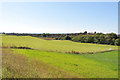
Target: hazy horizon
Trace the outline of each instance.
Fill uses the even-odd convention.
[[[41,33],[35,33],[23,32],[24,33],[20,32],[0,32],[0,34],[3,33],[13,33],[24,34],[22,33],[27,34],[45,34],[43,33],[45,32]],[[45,33],[46,34],[74,34],[75,32],[73,33]],[[95,32],[97,33],[101,33],[105,34],[114,33],[114,32],[102,33],[104,32]],[[83,32],[76,32],[77,33],[85,33]],[[89,33],[95,33],[93,32],[86,32]],[[120,33],[116,33],[114,34],[118,34]]]

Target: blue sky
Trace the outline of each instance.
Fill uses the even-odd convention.
[[[17,2],[7,2],[2,4],[2,29],[0,29],[0,32],[9,32],[28,33],[71,33],[88,31],[89,32],[95,32],[93,31],[107,33],[113,32],[118,33],[118,3],[116,2]]]

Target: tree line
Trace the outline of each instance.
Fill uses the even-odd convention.
[[[77,42],[86,43],[91,43],[102,44],[115,45],[120,46],[120,35],[118,35],[115,33],[108,33],[106,34],[102,33],[98,33],[94,32],[95,33],[87,33],[87,31],[86,31],[82,33],[71,33],[57,34],[52,34],[46,33],[38,34],[24,33],[3,33],[1,34],[11,35],[22,36],[26,36],[41,37],[54,38],[56,40],[69,40]]]
[[[65,37],[57,37],[54,39],[59,40],[71,40],[76,42],[87,43],[91,43],[102,44],[115,45],[120,46],[120,36],[114,33],[110,33],[106,34],[100,33],[101,34],[97,34],[89,35],[90,34],[82,35],[81,34],[76,36],[70,36],[66,35]]]

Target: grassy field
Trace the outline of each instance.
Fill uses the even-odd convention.
[[[117,51],[105,52],[106,53],[90,54],[89,55],[83,54],[80,55],[72,54],[59,53],[53,52],[48,52],[36,50],[15,49],[14,49],[12,49],[13,54],[8,54],[8,52],[4,53],[3,52],[3,56],[7,58],[8,59],[3,58],[3,77],[6,77],[6,74],[4,73],[9,73],[8,76],[9,77],[50,77],[67,77],[92,78],[115,78],[119,75],[117,75],[118,70]],[[25,75],[21,74],[24,72]],[[7,63],[9,64],[4,64]],[[37,65],[36,63],[37,61]],[[7,69],[6,67],[7,65]],[[55,73],[54,71],[55,69]],[[10,58],[11,57],[13,58]]]
[[[24,46],[29,47],[34,49],[38,49],[44,51],[52,51],[59,52],[63,52],[72,53],[70,52],[74,51],[81,53],[85,53],[96,52],[106,51],[109,51],[110,47],[112,50],[117,50],[118,48],[117,46],[105,45],[98,44],[82,43],[74,42],[66,40],[45,40],[33,37],[27,36],[3,36],[2,39],[3,47],[18,46],[16,47],[22,46],[22,47]]]
[[[66,78],[70,77],[69,78],[75,77],[77,76],[73,76],[67,72],[66,72],[61,69],[59,69],[55,67],[48,64],[44,63],[41,61],[39,61],[35,59],[29,59],[24,55],[14,53],[9,49],[2,49],[3,54],[2,55],[2,77],[5,78]]]
[[[116,46],[107,45],[95,44],[84,43],[80,43],[69,41],[62,40],[64,41],[58,40],[45,40],[33,37],[27,36],[3,36],[2,39],[3,47],[6,47],[8,48],[12,46],[22,47],[24,46],[29,47],[34,49],[35,50],[29,49],[5,49],[3,48],[3,76],[4,78],[15,77],[19,78],[30,77],[35,78],[33,77],[48,78],[117,78],[118,76],[118,50],[117,52],[118,47]],[[112,51],[100,53],[88,54],[73,54],[67,53],[65,52],[77,51],[83,53],[93,52],[97,52],[106,51],[110,49],[108,48],[112,48],[112,50],[116,50],[117,51]]]

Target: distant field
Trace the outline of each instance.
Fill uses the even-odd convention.
[[[45,40],[33,37],[27,36],[3,36],[2,39],[3,47],[18,46],[16,47],[22,46],[22,47],[24,46],[29,47],[31,48],[40,50],[45,51],[50,51],[61,52],[65,52],[69,53],[70,51],[70,54],[73,50],[73,52],[75,51],[80,53],[84,53],[97,52],[105,51],[109,51],[110,47],[112,51],[113,50],[117,50],[118,48],[117,46],[107,45],[95,44],[85,43],[81,43],[75,42],[64,40]]]

